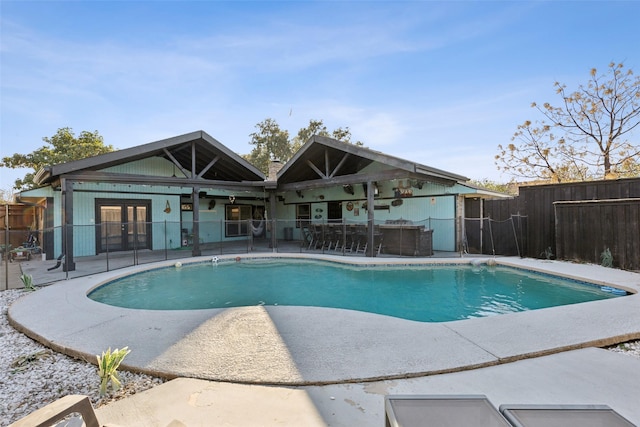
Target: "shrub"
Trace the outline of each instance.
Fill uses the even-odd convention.
[[[100,395],[105,396],[107,392],[107,387],[110,381],[113,389],[111,390],[116,391],[120,388],[121,384],[117,370],[124,359],[130,352],[127,346],[121,349],[116,349],[112,352],[110,348],[100,356],[96,356],[98,361],[98,371],[100,378]]]
[[[20,276],[20,278],[23,283],[26,290],[31,291],[35,291],[36,289],[33,283],[33,279],[31,275],[28,275],[24,273]]]
[[[613,267],[613,257],[609,248],[606,248],[601,254],[600,259],[601,257],[601,265],[604,267]]]

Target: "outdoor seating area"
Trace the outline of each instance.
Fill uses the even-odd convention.
[[[385,427],[464,427],[468,426],[485,427],[635,427],[632,423],[607,405],[577,405],[503,404],[497,409],[485,395],[444,395],[388,395],[384,397]],[[66,419],[65,425],[80,425],[84,422],[85,427],[101,427],[100,423],[88,397],[79,395],[68,395],[39,409],[10,425],[10,427],[47,427]],[[180,426],[185,424],[174,420],[170,425]]]
[[[457,427],[466,426],[491,427],[634,427],[632,423],[606,405],[522,405],[502,404],[497,410],[485,395],[399,395],[385,397],[386,427]]]
[[[370,238],[367,224],[356,224],[336,223],[316,224],[310,223],[304,227],[307,229],[308,243],[307,249],[325,249],[329,251],[353,254],[361,253],[366,254]],[[373,233],[373,242],[374,252],[378,255],[382,254],[383,248],[384,234],[381,230],[381,225],[375,225]]]

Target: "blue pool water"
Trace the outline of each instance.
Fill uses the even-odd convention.
[[[442,265],[392,267],[374,266],[364,267],[325,262],[274,259],[270,260],[245,260],[238,262],[188,264],[178,268],[172,266],[136,274],[113,281],[91,292],[89,297],[96,301],[121,307],[158,310],[184,310],[263,305],[302,306],[315,306],[357,310],[425,322],[440,322],[487,316],[604,299],[617,297],[597,286],[537,273],[500,266]]]

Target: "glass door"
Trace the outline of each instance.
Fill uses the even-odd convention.
[[[122,239],[122,230],[124,226],[122,222],[122,206],[102,205],[104,206],[100,206],[100,218],[99,223],[100,237],[99,252],[110,251],[119,251],[124,250],[124,247]]]
[[[97,226],[97,253],[140,249],[150,249],[150,201],[110,200],[96,200],[96,205],[99,218],[96,219]]]
[[[127,243],[128,249],[134,249],[147,248],[147,235],[146,230],[147,208],[143,205],[129,205],[127,208]]]

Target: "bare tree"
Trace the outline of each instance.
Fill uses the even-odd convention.
[[[610,63],[606,75],[599,75],[595,68],[591,70],[590,79],[586,87],[582,85],[572,93],[567,92],[566,85],[555,82],[556,93],[562,97],[562,107],[555,107],[548,103],[541,105],[531,104],[546,118],[533,124],[528,120],[520,125],[512,138],[513,142],[505,147],[498,145],[499,152],[495,157],[498,168],[521,177],[565,181],[637,176],[639,168],[640,143],[631,140],[632,131],[640,124],[640,77],[634,77],[632,70],[624,71],[624,64]],[[553,134],[554,129],[558,131],[560,136]]]

